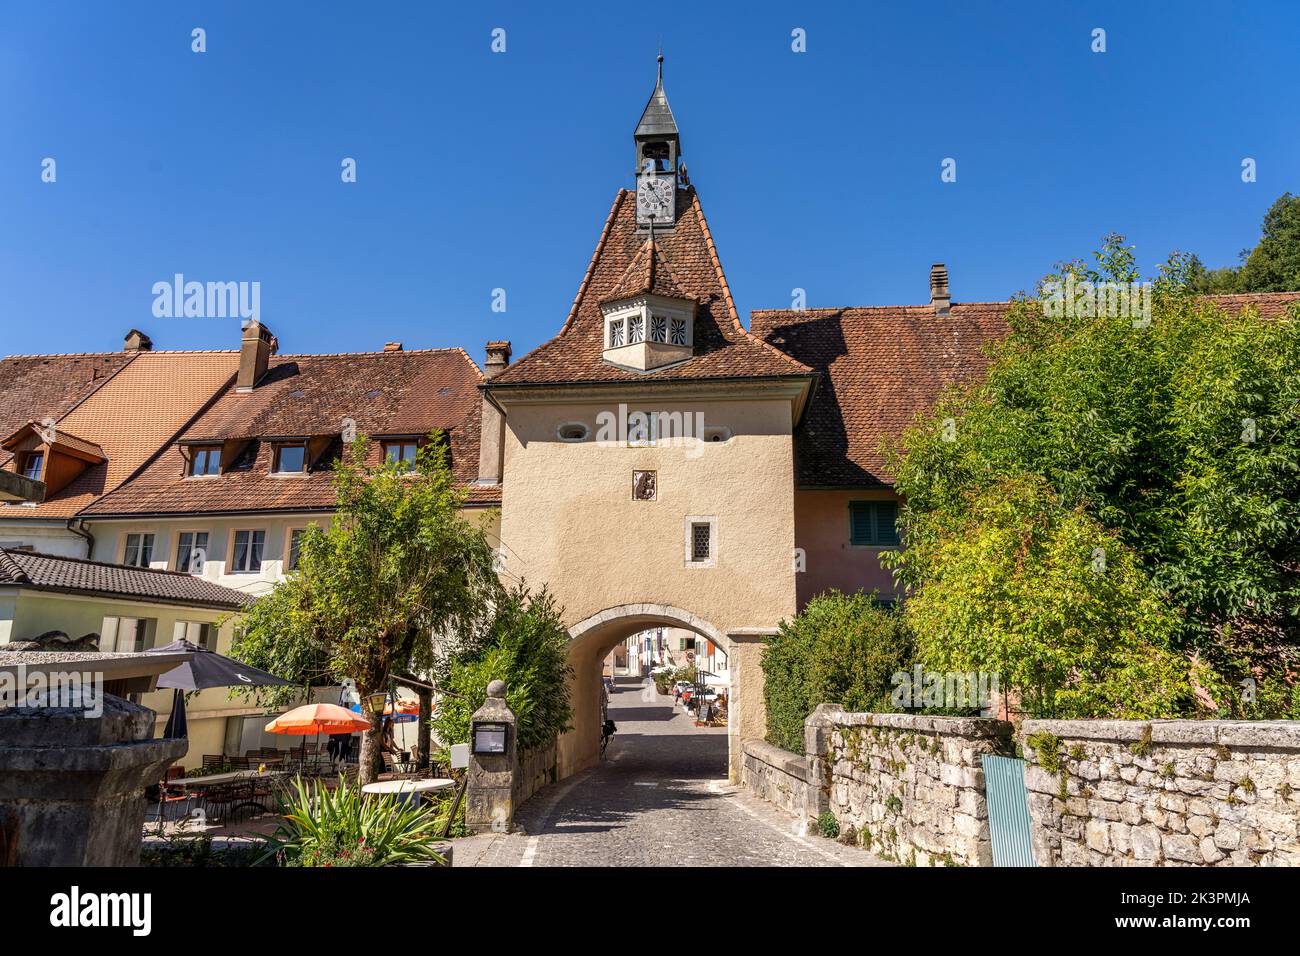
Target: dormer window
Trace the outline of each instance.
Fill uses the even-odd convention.
[[[608,336],[609,348],[618,348],[624,346],[624,321],[621,317],[616,319],[611,319],[609,323],[609,332]]]
[[[689,344],[688,336],[687,323],[685,319],[675,318],[670,319],[671,335],[671,344],[678,346],[685,346]]]
[[[657,343],[665,343],[667,340],[667,330],[668,320],[666,316],[662,315],[652,315],[650,321],[650,341]]]
[[[298,474],[306,471],[306,443],[286,443],[275,446],[273,472],[279,474]]]
[[[643,313],[638,312],[628,317],[628,345],[638,344],[644,341],[644,337],[645,321]]]
[[[410,471],[414,469],[418,450],[418,443],[414,440],[384,442],[383,447],[386,461],[390,463],[398,463],[403,471]]]
[[[221,461],[221,446],[204,446],[193,449],[189,473],[190,477],[216,475],[220,473]]]
[[[23,462],[22,472],[23,477],[36,481],[41,480],[44,462],[44,453],[37,451],[28,453]]]

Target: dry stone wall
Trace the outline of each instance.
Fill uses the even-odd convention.
[[[796,755],[759,739],[744,742],[741,769],[741,784],[757,795],[796,816],[802,817],[807,813],[810,799],[814,800],[808,780],[808,760],[802,755]]]
[[[980,718],[951,718],[896,714],[849,713],[823,704],[808,720],[804,733],[810,772],[825,793],[826,808],[837,818],[842,839],[851,840],[883,857],[910,865],[992,865],[981,755],[1008,754],[1012,749],[1012,725],[1003,721]]]
[[[1300,724],[1293,721],[1261,722],[1179,721],[1062,721],[1026,720],[1020,728],[1027,761],[1026,777],[1035,856],[1039,865],[1238,866],[1263,865],[1300,866]]]

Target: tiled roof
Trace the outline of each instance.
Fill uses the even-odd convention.
[[[634,194],[620,189],[567,319],[558,335],[518,360],[490,382],[489,388],[529,384],[624,383],[768,377],[807,376],[811,369],[749,334],[740,322],[715,247],[694,189],[678,191],[679,220],[670,232],[656,233],[657,261],[669,264],[666,271],[681,295],[700,302],[694,328],[695,355],[688,360],[648,372],[631,371],[603,361],[604,323],[600,305],[638,281],[626,279],[636,275],[636,259],[645,259],[647,239],[636,231]]]
[[[66,431],[54,428],[54,443],[85,455],[101,459],[106,457],[101,447],[93,442],[82,439]],[[0,444],[6,447],[12,447],[21,442],[22,438],[42,431],[43,427],[42,423],[33,421],[24,424],[11,435],[4,439]]]
[[[646,293],[682,299],[691,298],[682,289],[670,264],[665,257],[660,243],[648,238],[634,257],[618,283],[602,303],[620,300]]]
[[[133,351],[99,353],[8,356],[0,360],[0,435],[9,436],[28,421],[43,422],[47,419],[59,420],[78,403],[104,384],[111,376],[129,363],[141,353]],[[0,452],[0,467],[12,457],[6,452]]]
[[[238,610],[252,603],[253,597],[189,574],[124,566],[44,554],[0,549],[0,584],[21,586],[38,590],[91,595],[159,603]]]
[[[84,509],[87,517],[110,515],[332,510],[335,500],[330,464],[342,450],[339,438],[308,474],[272,475],[273,438],[339,436],[349,418],[359,432],[373,438],[388,435],[419,436],[437,429],[449,432],[453,471],[459,482],[473,482],[478,470],[479,369],[463,350],[457,348],[326,355],[285,355],[272,358],[267,372],[250,392],[239,393],[232,384],[179,438],[180,443],[250,440],[251,467],[209,477],[185,478],[185,459],[178,444],[170,445],[130,482]],[[381,461],[382,449],[376,443],[370,448],[371,462]]]
[[[1007,303],[953,303],[948,315],[937,315],[930,306],[914,306],[753,312],[750,330],[821,372],[823,378],[795,435],[796,482],[803,487],[872,487],[892,484],[880,448],[883,437],[900,433],[920,411],[931,407],[944,388],[981,374],[989,363],[982,346],[1005,336]]]
[[[946,388],[982,376],[989,362],[986,346],[1006,336],[1008,302],[954,303],[948,315],[937,315],[929,305],[859,308],[754,311],[750,331],[821,372],[821,381],[795,437],[797,483],[804,487],[885,487],[893,482],[881,452],[882,441],[900,434],[918,415],[930,410]],[[1300,292],[1205,297],[1223,309],[1255,307],[1266,317],[1280,317],[1300,296]]]
[[[56,432],[73,434],[101,449],[108,461],[88,467],[71,483],[35,507],[20,505],[0,507],[0,519],[69,518],[121,484],[162,447],[235,375],[239,353],[235,351],[142,351],[110,379],[56,421]],[[0,391],[0,402],[9,403],[9,395]]]

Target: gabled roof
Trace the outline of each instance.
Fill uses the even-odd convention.
[[[654,238],[648,238],[631,262],[615,287],[600,303],[605,304],[649,293],[679,299],[692,298],[683,291],[670,264],[666,258],[660,245]]]
[[[636,231],[634,194],[624,189],[618,193],[568,317],[558,335],[515,362],[487,384],[488,389],[532,384],[623,383],[801,377],[812,374],[808,367],[746,331],[739,318],[695,189],[678,190],[679,219],[671,232],[655,236],[659,256],[648,261],[665,263],[681,295],[699,302],[694,324],[695,355],[682,362],[645,372],[633,371],[604,362],[604,321],[600,306],[627,287],[626,276],[636,274],[636,260],[646,254],[646,239]]]
[[[241,611],[254,601],[249,595],[190,574],[132,567],[37,553],[0,549],[0,585],[12,585],[37,590],[178,605]]]
[[[88,446],[96,448],[108,460],[89,465],[79,476],[37,506],[17,505],[0,506],[0,519],[70,518],[104,494],[119,486],[170,440],[235,374],[240,353],[233,351],[139,351],[113,375],[54,421],[56,434],[72,434]],[[0,388],[0,405],[7,407],[13,398]]]
[[[102,449],[98,444],[80,438],[65,431],[54,428],[52,440],[48,443],[78,456],[102,462],[106,457]],[[0,447],[9,450],[14,450],[28,438],[35,438],[44,443],[44,425],[33,421],[24,424],[13,433],[0,442]]]
[[[881,448],[884,439],[898,436],[919,415],[930,410],[947,387],[982,377],[990,361],[987,346],[1006,337],[1009,302],[953,303],[947,315],[938,315],[930,305],[802,310],[759,310],[751,314],[751,332],[818,370],[822,379],[803,421],[795,431],[796,481],[802,487],[868,488],[890,486],[894,479],[885,466]],[[1209,296],[1204,298],[1223,309],[1257,308],[1265,317],[1279,317],[1300,300],[1300,292]]]
[[[0,360],[0,435],[10,435],[28,421],[44,422],[47,418],[58,421],[79,403],[103,385],[117,372],[142,353],[134,351],[123,352],[8,356]],[[9,460],[10,454],[0,452],[0,467]]]
[[[341,453],[345,418],[353,420],[357,432],[376,439],[386,436],[423,436],[435,430],[448,431],[453,474],[464,485],[477,478],[481,371],[462,349],[442,349],[320,355],[273,356],[267,372],[250,392],[237,392],[232,382],[214,403],[128,483],[85,509],[86,517],[147,514],[211,514],[278,511],[330,511],[336,503],[331,465]],[[186,478],[182,444],[242,441],[252,462],[246,470],[226,470],[218,476]],[[307,474],[272,475],[273,439],[328,437],[331,445]],[[469,494],[472,504],[499,502],[499,487],[484,495]],[[373,464],[382,460],[382,447],[374,442],[369,450]]]

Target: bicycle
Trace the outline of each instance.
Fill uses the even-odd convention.
[[[605,759],[607,747],[614,734],[617,730],[616,725],[613,720],[606,720],[603,722],[600,742],[599,754],[602,761]]]

